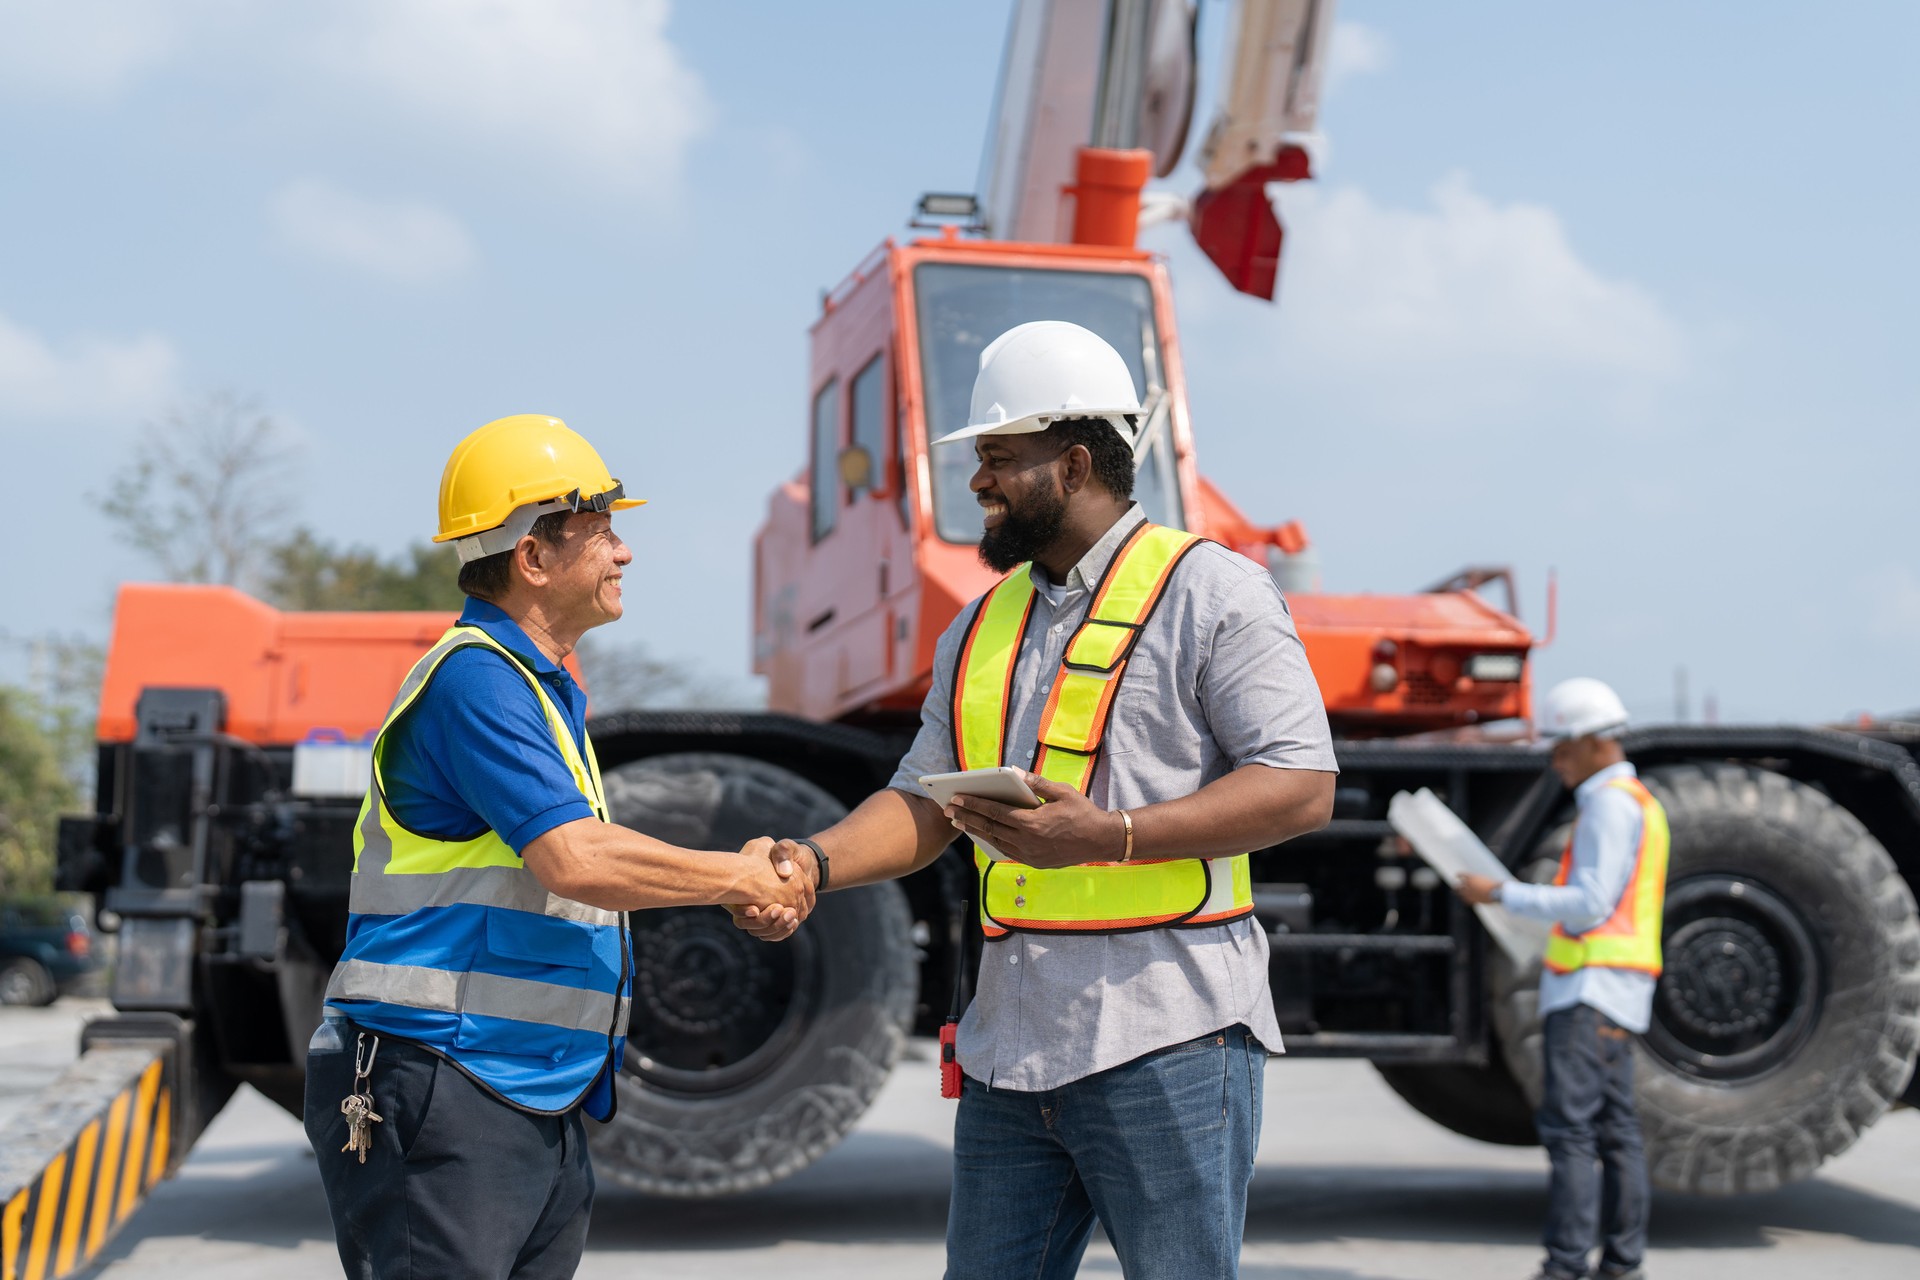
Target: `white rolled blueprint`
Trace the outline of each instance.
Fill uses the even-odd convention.
[[[1387,815],[1394,828],[1451,888],[1463,872],[1505,881],[1513,879],[1512,874],[1446,804],[1424,787],[1416,793],[1399,792],[1391,798]],[[1495,942],[1518,966],[1528,967],[1543,955],[1551,927],[1543,922],[1514,915],[1497,904],[1475,906],[1476,913]]]

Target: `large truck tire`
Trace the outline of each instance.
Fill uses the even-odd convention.
[[[1757,767],[1727,762],[1657,766],[1644,779],[1666,808],[1673,834],[1664,930],[1665,972],[1656,993],[1652,1023],[1636,1054],[1636,1089],[1652,1180],[1664,1189],[1710,1195],[1759,1193],[1799,1180],[1853,1144],[1904,1092],[1920,1045],[1920,922],[1913,895],[1885,850],[1853,815],[1810,786]],[[1514,1075],[1536,1101],[1541,1093],[1537,969],[1526,975],[1496,960],[1493,971],[1495,1023]],[[1551,867],[1568,831],[1564,827],[1544,844],[1528,879]]]
[[[1484,1067],[1456,1064],[1374,1064],[1394,1093],[1427,1118],[1460,1135],[1491,1144],[1519,1146],[1539,1145],[1533,1119],[1534,1108],[1500,1056]]]
[[[917,960],[906,896],[891,883],[824,894],[808,922],[786,943],[765,944],[737,929],[721,908],[663,909],[632,914],[637,979],[626,1060],[617,1084],[619,1114],[592,1134],[596,1169],[641,1192],[678,1197],[718,1197],[764,1186],[805,1168],[851,1130],[887,1078],[905,1042],[917,989]],[[784,769],[742,756],[686,752],[636,761],[606,774],[607,799],[613,820],[686,847],[732,850],[756,836],[809,834],[845,815],[845,807],[818,786]]]

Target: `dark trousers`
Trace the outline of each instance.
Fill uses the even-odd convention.
[[[325,1028],[308,1055],[304,1116],[307,1135],[316,1152],[344,1269],[350,1280],[542,1280],[573,1277],[583,1251],[595,1186],[579,1109],[557,1116],[537,1116],[508,1106],[437,1054],[401,1040],[381,1036],[370,1089],[381,1123],[372,1125],[373,1143],[365,1163],[341,1149],[348,1137],[339,1104],[353,1089],[356,1026],[338,1025],[342,1048],[324,1047]]]
[[[1544,1240],[1549,1274],[1573,1278],[1587,1275],[1590,1253],[1597,1242],[1602,1248],[1599,1266],[1603,1274],[1629,1271],[1641,1265],[1645,1249],[1650,1195],[1641,1131],[1634,1107],[1632,1036],[1596,1010],[1583,1005],[1553,1012],[1545,1019],[1543,1102],[1535,1117],[1538,1133],[1551,1159],[1548,1219]]]
[[[1266,1052],[1245,1027],[1238,1024],[1044,1092],[1016,1092],[965,1078],[956,1121],[946,1280],[1067,1280],[1077,1274],[1097,1215],[1129,1280],[1229,1280],[1237,1275],[1247,1198],[1259,1133]]]

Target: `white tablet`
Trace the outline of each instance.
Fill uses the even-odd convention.
[[[1017,808],[1037,808],[1042,802],[1026,783],[1022,770],[1007,766],[921,776],[918,781],[943,808],[959,795],[989,799]],[[974,838],[974,845],[995,861],[1009,860],[987,842]]]

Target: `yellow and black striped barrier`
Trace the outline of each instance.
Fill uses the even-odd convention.
[[[93,1046],[0,1135],[0,1280],[52,1280],[70,1275],[89,1264],[177,1160],[176,1126],[180,1123],[175,1045],[162,1040],[122,1040]]]

